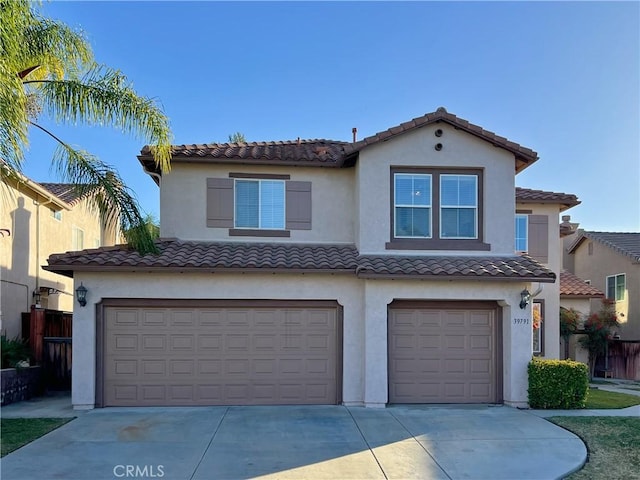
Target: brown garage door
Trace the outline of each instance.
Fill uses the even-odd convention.
[[[102,371],[103,390],[98,392],[105,406],[167,405],[337,404],[339,394],[339,318],[335,301],[317,305],[301,302],[276,305],[271,303],[227,302],[210,302],[208,306],[175,305],[162,307],[106,306],[102,310],[104,343]]]
[[[388,324],[389,366],[389,403],[495,403],[501,400],[499,376],[500,343],[498,337],[497,307],[495,303],[471,303],[467,302],[439,303],[395,302],[390,306]]]

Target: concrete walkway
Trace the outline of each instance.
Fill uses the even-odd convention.
[[[586,459],[586,447],[575,435],[527,412],[503,406],[396,406],[384,409],[335,406],[276,406],[268,407],[134,408],[106,408],[85,412],[69,423],[1,459],[2,477],[13,480],[58,479],[73,480],[130,478],[134,476],[175,480],[216,480],[253,478],[284,479],[519,479],[557,479],[581,467]],[[2,413],[16,410],[5,407]],[[50,417],[53,409],[44,412]]]

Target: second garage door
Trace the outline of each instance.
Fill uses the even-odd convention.
[[[498,311],[496,303],[473,303],[467,302],[441,303],[393,302],[389,310],[388,328],[389,362],[389,403],[495,403],[501,400],[499,377],[500,345],[497,317]]]
[[[181,305],[136,307],[123,302],[121,306],[108,304],[103,309],[103,349],[101,391],[104,406],[230,405],[307,404],[335,404],[339,402],[340,332],[338,308],[301,302],[277,305],[269,303],[247,303],[242,307],[233,302],[228,306],[214,302],[207,306]]]

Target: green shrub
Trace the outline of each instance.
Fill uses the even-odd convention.
[[[589,373],[587,365],[582,363],[569,360],[547,360],[534,358],[528,365],[529,404],[531,408],[546,409],[576,409],[585,407],[588,389]]]
[[[27,341],[17,337],[13,339],[7,339],[5,335],[1,335],[0,338],[1,362],[1,368],[12,368],[19,367],[21,362],[30,360],[31,354]]]

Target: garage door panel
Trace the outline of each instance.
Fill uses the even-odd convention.
[[[144,310],[141,315],[142,317],[141,322],[143,326],[149,326],[162,327],[167,326],[168,322],[165,311]]]
[[[333,308],[211,308],[199,309],[143,308],[139,309],[107,307],[105,311],[104,405],[242,405],[295,403],[302,404],[332,404],[336,402],[338,374],[337,339],[337,310]]]
[[[443,335],[444,343],[444,349],[465,349],[466,345],[467,335]]]
[[[464,308],[464,302],[459,302],[452,308],[433,306],[426,302],[421,305],[393,308],[389,310],[388,344],[389,348],[389,403],[491,403],[497,401],[497,353],[495,349],[495,307],[479,308]],[[410,323],[409,318],[419,319]]]
[[[224,323],[224,318],[223,311],[219,310],[206,310],[197,312],[198,320],[198,325],[203,327],[208,326],[222,326]]]
[[[221,352],[222,350],[223,343],[221,334],[217,335],[200,334],[198,337],[198,350],[212,350],[216,351]],[[214,353],[210,352],[208,353],[211,355]]]

